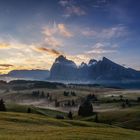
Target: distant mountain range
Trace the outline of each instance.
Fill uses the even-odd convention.
[[[69,60],[65,57],[61,55],[57,58],[56,59],[51,68],[50,73],[50,79],[56,81],[54,80],[61,81],[80,81],[84,82],[89,81],[100,81],[104,80],[113,81],[117,81],[136,80],[140,80],[140,72],[130,68],[126,68],[120,65],[115,63],[108,59],[104,57],[103,58],[102,60],[98,61],[94,59],[91,59],[88,64],[82,62],[80,66],[77,66],[74,61]]]
[[[77,83],[81,82],[82,83],[91,82],[108,81],[112,82],[124,81],[124,82],[129,81],[140,81],[140,72],[130,68],[126,68],[120,65],[115,63],[108,59],[104,57],[103,58],[103,59],[98,61],[94,59],[91,59],[87,64],[83,62],[82,62],[80,66],[77,66],[74,61],[68,59],[62,55],[61,55],[57,58],[56,58],[49,72],[49,70],[15,70],[11,71],[7,74],[3,75],[0,76],[1,79],[6,77],[10,78],[19,79],[38,80],[45,80],[59,82],[72,82]]]
[[[49,78],[49,71],[47,70],[41,70],[35,69],[37,70],[13,70],[11,71],[7,74],[1,75],[0,78],[4,80],[11,79],[11,80],[16,79],[22,79],[37,80],[46,80],[44,79]]]

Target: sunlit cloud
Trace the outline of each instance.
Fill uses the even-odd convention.
[[[53,26],[45,26],[43,29],[42,33],[48,37],[53,37],[51,36],[59,35],[64,37],[68,37],[68,38],[73,36],[73,33],[69,31],[69,30],[66,26],[65,24],[61,23],[58,24],[54,23]]]
[[[0,67],[12,67],[14,65],[8,64],[0,64]]]
[[[5,49],[10,48],[10,45],[8,43],[4,42],[0,42],[0,49]]]
[[[12,70],[17,69],[38,69],[36,68],[45,69],[49,69],[54,60],[60,53],[54,49],[44,48],[42,47],[38,48],[38,52],[39,52],[40,49],[40,52],[48,52],[46,53],[37,53],[37,51],[34,49],[38,47],[38,44],[24,44],[17,41],[18,42],[14,41],[14,42],[11,41],[6,44],[8,44],[9,50],[5,50],[3,53],[7,55],[0,56],[0,73],[7,73]]]
[[[58,24],[58,29],[61,35],[65,37],[72,37],[74,35],[69,31],[68,30],[64,24]]]
[[[69,38],[73,36],[73,35],[65,25],[66,24],[62,24],[62,23],[60,24],[55,24],[52,26],[46,26],[44,27],[42,32],[45,38],[44,40],[45,40],[47,46],[52,47],[61,47],[63,46],[63,42],[62,38],[64,37],[65,38]]]
[[[59,47],[63,46],[63,45],[62,41],[56,38],[57,37],[50,36],[52,37],[46,37],[45,40],[46,44],[51,47]]]
[[[94,44],[91,50],[85,52],[88,54],[103,54],[110,53],[114,53],[118,52],[116,49],[117,45],[113,45],[113,47],[111,46],[106,46],[103,44],[99,42],[100,43],[96,43],[95,46]],[[114,48],[114,46],[115,46],[115,47]]]
[[[62,54],[58,51],[54,49],[52,49],[45,47],[37,47],[34,49],[38,52],[45,53],[43,52],[49,53],[49,54],[58,56]]]

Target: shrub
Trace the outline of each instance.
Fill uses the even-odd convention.
[[[62,115],[56,115],[56,119],[64,119],[64,116]]]

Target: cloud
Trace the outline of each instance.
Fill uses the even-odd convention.
[[[113,27],[108,28],[98,29],[92,29],[88,28],[84,29],[81,29],[81,34],[87,37],[94,37],[98,39],[107,39],[118,38],[127,36],[129,34],[127,30],[127,27],[126,27],[122,25],[118,25]]]
[[[0,42],[0,49],[5,49],[10,48],[10,44],[5,42]]]
[[[61,43],[60,39],[57,38],[56,35],[58,31],[57,27],[56,26],[50,27],[46,26],[45,28],[44,26],[42,33],[44,34],[45,38],[45,40],[43,40],[47,43],[45,44],[51,47],[61,47],[62,45],[62,41]]]
[[[73,37],[73,33],[69,31],[69,30],[66,26],[66,25],[62,23],[58,24],[53,23],[55,24],[52,26],[45,26],[43,29],[42,33],[44,34],[45,38],[46,45],[50,47],[62,47],[63,45],[62,39],[63,37],[65,38],[69,38]]]
[[[108,6],[109,2],[109,0],[94,0],[92,6],[94,8],[106,8],[104,7]]]
[[[68,30],[64,24],[58,24],[58,29],[61,35],[63,35],[65,37],[72,37],[74,35],[69,31]]]
[[[36,46],[35,51],[40,52],[46,52],[52,55],[56,55],[57,56],[62,54],[58,51],[54,49],[52,49],[45,47],[37,47]]]
[[[48,37],[52,37],[53,36],[54,37],[56,35],[60,35],[64,37],[68,37],[68,38],[73,36],[73,35],[66,26],[66,25],[62,23],[56,24],[54,22],[54,25],[50,27],[48,26],[44,27],[42,33]]]
[[[101,34],[100,34],[102,38],[106,38],[109,39],[114,37],[117,38],[122,37],[126,35],[127,35],[126,28],[125,26],[120,25],[115,27],[114,27],[102,30]]]
[[[64,9],[64,16],[63,14],[64,17],[77,16],[81,16],[86,15],[86,13],[84,9],[80,7],[82,6],[78,5],[76,1],[70,0],[60,0],[59,3]]]
[[[80,16],[86,15],[86,13],[81,7],[75,6],[68,6],[65,8],[65,12],[64,17],[69,17],[73,15]]]
[[[88,54],[103,54],[110,53],[114,53],[118,52],[116,48],[118,46],[116,44],[111,46],[107,46],[101,43],[95,43],[97,44],[93,45],[92,50],[88,51],[85,52]],[[109,44],[108,43],[108,45],[109,45]],[[113,46],[113,47],[112,48],[112,46]],[[114,48],[114,46],[115,46],[115,47]]]
[[[90,37],[98,35],[96,34],[98,33],[94,30],[89,29],[91,28],[85,28],[87,29],[82,30],[84,29],[81,29],[81,34],[87,37]]]
[[[13,65],[11,64],[0,64],[0,67],[13,67]]]
[[[58,39],[52,36],[50,37],[46,37],[45,39],[46,45],[50,46],[51,47],[59,47],[63,46],[62,42]]]
[[[59,3],[61,6],[67,6],[69,4],[70,0],[60,0]]]

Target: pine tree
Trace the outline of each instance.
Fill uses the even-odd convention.
[[[99,122],[98,115],[98,113],[96,113],[95,118],[95,122]]]
[[[5,103],[4,103],[3,99],[0,99],[0,111],[6,111]]]
[[[28,108],[27,113],[31,113],[31,108]]]
[[[89,116],[93,114],[93,107],[89,100],[85,100],[87,101],[84,101],[84,103],[80,105],[78,112],[78,115],[81,116]]]
[[[73,119],[73,115],[71,111],[69,111],[68,116],[69,119]]]

